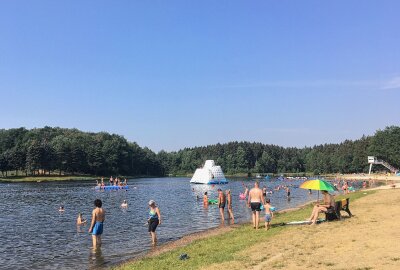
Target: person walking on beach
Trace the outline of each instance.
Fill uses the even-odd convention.
[[[102,242],[101,241],[101,236],[103,232],[103,223],[105,219],[105,212],[103,208],[102,207],[102,202],[99,198],[94,201],[95,208],[92,212],[92,217],[91,224],[88,232],[92,234],[93,249],[96,249],[97,247],[101,247]]]
[[[264,201],[264,197],[263,196],[262,191],[259,187],[259,183],[255,181],[255,187],[250,190],[249,194],[248,203],[248,207],[251,207],[252,213],[253,228],[258,229],[259,225],[259,216],[261,209],[261,205]]]
[[[218,189],[218,205],[221,217],[221,220],[224,221],[224,210],[226,202],[226,197],[222,190],[220,189]]]
[[[270,199],[267,199],[266,198],[264,207],[265,211],[265,228],[266,230],[270,229],[271,219],[272,221],[273,216],[273,212],[271,211],[271,207],[272,207],[270,203]]]
[[[233,223],[234,223],[234,217],[232,209],[232,200],[231,191],[229,190],[226,191],[227,204],[228,208],[227,207],[228,211],[228,214]]]
[[[154,200],[150,200],[148,204],[150,209],[149,213],[148,224],[148,232],[150,233],[153,245],[156,245],[157,241],[157,237],[155,232],[158,225],[161,225],[161,216],[159,208],[157,206],[155,201]]]

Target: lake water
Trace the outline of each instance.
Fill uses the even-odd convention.
[[[147,231],[148,200],[154,199],[160,208],[163,222],[157,229],[159,244],[178,239],[187,234],[201,231],[221,225],[218,208],[212,205],[205,209],[202,204],[202,195],[207,190],[210,199],[217,198],[217,188],[231,189],[233,200],[233,210],[237,222],[250,221],[251,213],[244,201],[239,200],[239,193],[243,191],[242,181],[232,179],[229,184],[220,186],[191,185],[188,178],[149,178],[145,179],[133,179],[128,181],[130,189],[126,191],[94,191],[93,182],[86,181],[26,183],[0,183],[0,269],[103,269],[144,253],[151,249],[150,238]],[[104,224],[103,245],[100,252],[93,253],[91,249],[91,237],[88,233],[89,225],[76,227],[77,214],[81,212],[89,220],[95,198],[101,199],[106,213],[106,220]],[[270,195],[272,205],[277,207],[277,210],[294,207],[316,198],[316,191],[310,196],[307,191],[297,188],[302,181],[295,180],[283,182],[275,179],[262,182],[261,186],[266,185],[270,188],[283,184],[294,185],[291,189],[292,198],[288,202],[285,191],[278,191]],[[129,205],[127,209],[121,209],[120,204],[126,199]],[[59,213],[58,209],[60,205],[65,205],[65,213]],[[250,187],[255,181],[245,181]],[[225,220],[225,226],[229,226],[229,221]],[[196,199],[197,194],[200,199]]]

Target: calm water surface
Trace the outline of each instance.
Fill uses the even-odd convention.
[[[93,183],[88,181],[27,183],[0,183],[0,269],[103,269],[146,252],[151,249],[146,223],[148,212],[147,204],[150,199],[155,199],[160,208],[163,222],[157,230],[159,244],[180,238],[187,234],[221,226],[218,207],[212,205],[205,209],[202,204],[202,194],[207,190],[211,199],[216,198],[219,186],[191,185],[188,178],[154,178],[152,179],[137,179],[128,181],[130,187],[129,191],[94,191]],[[106,211],[106,220],[104,224],[103,245],[100,252],[93,253],[91,249],[91,237],[88,233],[89,225],[76,227],[77,213],[82,212],[85,218],[90,218],[93,202],[96,198],[100,198]],[[275,192],[270,196],[272,204],[279,210],[296,206],[316,198],[316,191],[310,196],[307,191],[297,188],[301,181],[289,181],[269,180],[260,184],[271,188],[281,184],[294,185],[291,189],[292,198],[289,202],[284,191]],[[252,214],[243,201],[239,200],[239,193],[243,191],[242,181],[232,179],[229,184],[220,186],[224,189],[231,189],[233,200],[233,209],[236,221],[240,222],[249,221]],[[128,209],[121,209],[120,205],[125,198],[129,203]],[[65,205],[65,213],[59,213],[58,209],[60,205]],[[225,226],[229,226],[229,221],[225,221]],[[245,183],[250,186],[254,181]]]

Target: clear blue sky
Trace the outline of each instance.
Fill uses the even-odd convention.
[[[242,140],[289,146],[304,146],[360,138],[363,134],[370,135],[388,125],[400,125],[400,1],[231,1],[10,1],[0,1],[0,128],[57,126],[81,129],[85,131],[105,131],[122,135],[156,151]]]

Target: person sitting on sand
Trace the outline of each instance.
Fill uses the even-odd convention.
[[[309,221],[311,221],[311,225],[315,225],[319,215],[319,213],[326,212],[330,209],[335,207],[335,201],[333,195],[329,194],[327,191],[323,190],[322,193],[324,197],[324,201],[323,204],[321,204],[317,203],[314,207],[310,216]]]
[[[271,224],[270,224],[272,219],[274,215],[272,211],[271,212],[271,207],[272,207],[270,203],[270,199],[267,199],[266,198],[264,207],[265,211],[265,228],[266,230],[270,229]]]
[[[79,213],[77,219],[76,223],[78,224],[76,225],[82,225],[86,224],[86,219],[83,218],[82,213]]]
[[[128,206],[127,202],[125,199],[121,205],[122,208],[127,208]]]

